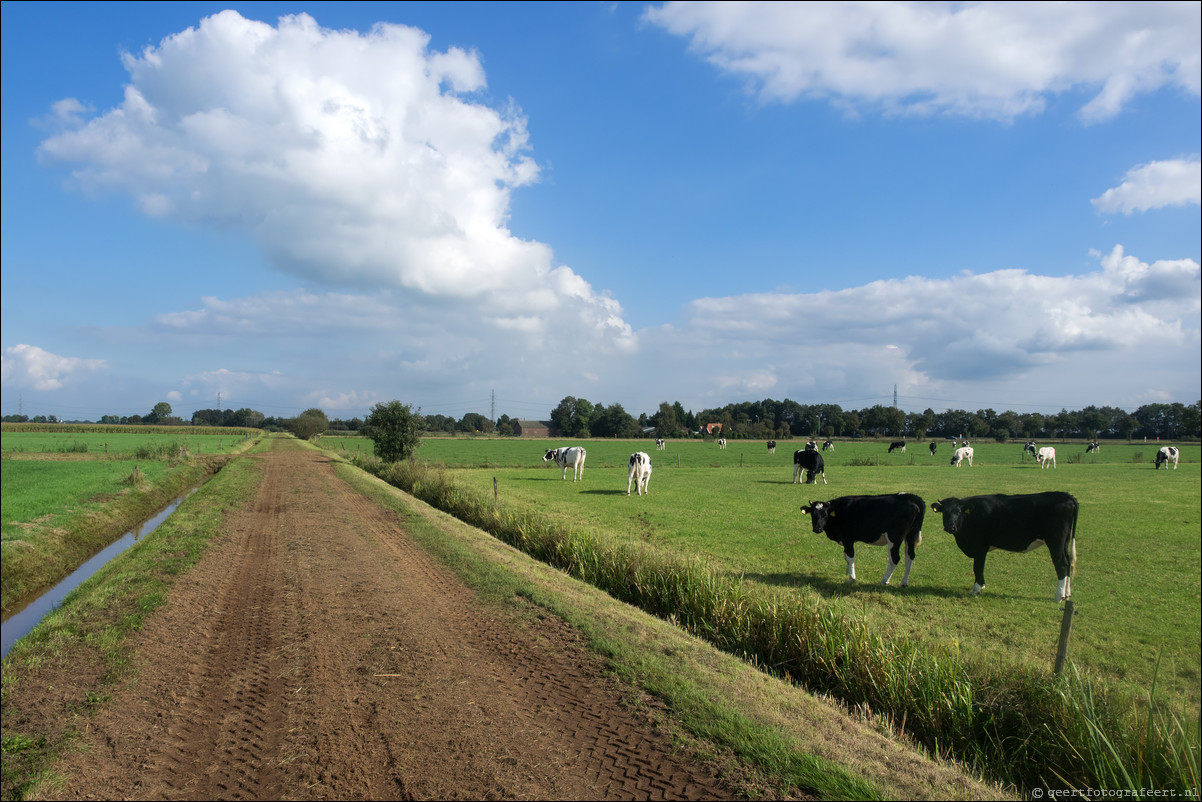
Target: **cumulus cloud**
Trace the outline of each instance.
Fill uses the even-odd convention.
[[[593,327],[592,336],[617,348],[633,348],[633,335],[615,301],[597,292],[567,266],[555,266],[547,244],[520,239],[507,228],[512,190],[537,182],[540,169],[531,157],[525,119],[512,102],[494,108],[480,99],[487,81],[478,55],[456,48],[432,52],[427,33],[405,25],[379,24],[369,32],[325,30],[306,14],[282,17],[274,28],[228,9],[123,60],[130,77],[121,105],[90,118],[83,103],[69,99],[56,104],[54,117],[63,129],[40,144],[42,159],[74,163],[73,180],[88,192],[127,194],[144,214],[192,225],[244,230],[277,268],[322,284],[363,289],[390,288],[469,307],[487,302],[489,319],[501,328],[528,327],[567,306]]]
[[[750,89],[766,102],[790,102],[802,96],[891,112],[923,114],[942,113],[1009,120],[1019,115],[1040,113],[1050,95],[1077,89],[1095,94],[1079,112],[1088,122],[1114,117],[1134,96],[1168,86],[1197,96],[1202,85],[1202,10],[1197,3],[1103,2],[1071,3],[970,3],[672,2],[647,9],[644,19],[690,41],[690,47],[720,69],[748,79]]]
[[[108,365],[104,359],[90,359],[60,356],[33,345],[19,344],[6,349],[0,362],[0,375],[4,384],[15,388],[26,387],[36,390],[59,390],[83,376],[107,369]]]
[[[1108,254],[1095,254],[1100,269],[1081,275],[1044,276],[1017,269],[939,279],[916,277],[874,282],[860,287],[810,294],[764,294],[698,299],[689,304],[686,326],[643,335],[649,349],[689,346],[714,362],[722,383],[751,388],[778,386],[798,394],[828,386],[866,389],[900,382],[914,386],[979,381],[1022,383],[1053,369],[1061,373],[1049,386],[1069,393],[1084,370],[1105,375],[1098,367],[1134,354],[1159,354],[1189,366],[1195,375],[1202,314],[1202,268],[1192,259],[1144,262],[1116,247]]]
[[[1120,185],[1109,189],[1100,196],[1091,201],[1098,210],[1107,213],[1121,212],[1129,216],[1133,212],[1171,206],[1202,205],[1202,160],[1195,156],[1189,159],[1178,159],[1153,162],[1136,166],[1128,171]]]

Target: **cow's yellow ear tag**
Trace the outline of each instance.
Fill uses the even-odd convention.
[[[833,511],[831,511],[828,516],[829,517],[834,517],[836,513]]]

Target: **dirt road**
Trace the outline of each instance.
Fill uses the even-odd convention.
[[[353,491],[335,476],[327,456],[309,449],[277,448],[262,456],[265,477],[252,504],[231,513],[227,528],[138,636],[136,678],[91,720],[84,750],[67,757],[67,785],[54,791],[60,798],[203,799],[699,799],[735,796],[714,767],[675,753],[643,709],[623,703],[630,693],[605,674],[567,626],[550,616],[531,624],[515,623],[481,605],[457,577],[412,544],[395,516]]]

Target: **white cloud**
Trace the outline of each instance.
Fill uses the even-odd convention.
[[[27,387],[36,390],[60,390],[83,376],[108,369],[108,363],[102,359],[90,359],[60,356],[33,345],[19,344],[6,349],[0,362],[0,377],[5,385],[16,388]]]
[[[1143,211],[1169,206],[1202,205],[1202,163],[1197,156],[1189,159],[1178,159],[1153,162],[1136,166],[1127,172],[1121,184],[1108,190],[1090,202],[1101,211],[1107,213],[1121,212],[1128,215],[1135,211]]]
[[[598,293],[568,267],[554,265],[549,245],[517,238],[507,227],[511,192],[538,180],[539,168],[529,155],[526,122],[513,103],[494,109],[474,97],[487,84],[478,55],[455,48],[433,53],[426,33],[403,25],[379,24],[368,33],[322,29],[308,14],[282,17],[276,27],[224,10],[140,53],[123,57],[130,79],[120,106],[85,120],[83,104],[67,100],[55,107],[65,130],[41,143],[41,157],[76,164],[72,177],[87,191],[127,194],[144,214],[195,225],[245,230],[279,269],[326,285],[404,290],[473,308],[475,316],[509,329],[573,311],[594,337],[623,349],[634,344],[617,302]],[[179,325],[183,316],[162,318],[163,325]],[[208,317],[221,314],[215,301]]]
[[[297,411],[311,405],[361,415],[376,401],[398,398],[439,412],[438,403],[490,397],[546,400],[549,409],[567,394],[606,404],[618,402],[635,414],[675,400],[696,411],[738,400],[774,398],[865,407],[898,387],[899,394],[981,399],[980,406],[1045,404],[1075,408],[1094,403],[1132,407],[1165,393],[1177,400],[1193,398],[1198,389],[1202,319],[1202,270],[1194,259],[1142,261],[1117,246],[1107,254],[1094,253],[1098,268],[1080,275],[1050,276],[1012,269],[940,279],[913,276],[813,294],[766,293],[694,300],[686,305],[684,323],[639,331],[637,353],[601,349],[570,325],[548,332],[537,326],[500,331],[464,312],[413,304],[404,297],[285,293],[222,301],[209,299],[203,309],[155,321],[156,336],[169,318],[176,338],[193,339],[200,354],[215,335],[253,344],[247,358],[285,367],[282,374],[228,371],[192,376],[184,383],[204,387],[202,397],[255,398],[284,395],[295,399]]]
[[[735,386],[756,398],[755,387],[775,386],[766,396],[838,401],[841,396],[884,393],[896,383],[904,388],[995,386],[1016,402],[1032,397],[1079,398],[1084,405],[1115,396],[1114,375],[1120,371],[1135,384],[1143,374],[1176,375],[1191,395],[1196,392],[1202,308],[1202,270],[1193,259],[1142,262],[1117,246],[1108,255],[1096,254],[1100,269],[1078,276],[1043,276],[1016,269],[942,279],[916,277],[876,282],[850,289],[809,294],[759,294],[694,300],[689,305],[686,325],[639,333],[644,350],[655,363],[686,361],[695,370],[711,365],[703,393],[718,399],[724,386]],[[770,365],[774,383],[766,386],[764,365]]]
[[[1169,86],[1196,95],[1202,86],[1202,10],[1198,3],[1103,2],[1057,3],[672,2],[646,10],[644,19],[690,41],[690,47],[720,69],[748,79],[750,89],[766,102],[790,102],[800,97],[822,98],[888,112],[943,113],[1008,120],[1023,114],[1039,113],[1050,95],[1077,89],[1096,93],[1079,113],[1089,122],[1113,117],[1136,95]]]

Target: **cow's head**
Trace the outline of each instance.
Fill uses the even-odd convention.
[[[811,516],[813,529],[814,533],[823,533],[827,525],[828,517],[831,513],[828,502],[819,501],[812,502],[807,506],[802,506],[800,509],[803,514],[808,514]]]
[[[543,460],[546,461],[551,461],[555,459],[559,450],[560,449],[553,449],[549,450],[546,450]]]
[[[959,498],[948,498],[931,504],[931,509],[935,512],[941,513],[943,517],[943,526],[946,531],[954,535],[959,533],[968,511]]]

